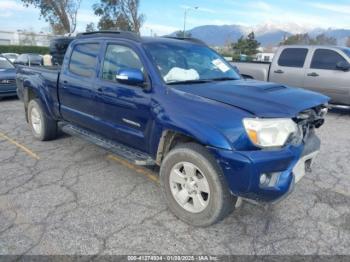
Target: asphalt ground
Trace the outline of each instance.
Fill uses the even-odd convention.
[[[214,255],[235,254],[289,254],[350,255],[350,111],[333,111],[328,114],[325,125],[317,132],[322,141],[322,149],[313,167],[313,172],[302,179],[288,198],[276,205],[267,208],[245,203],[222,222],[208,228],[198,228],[187,225],[179,220],[168,210],[160,191],[157,172],[133,165],[96,146],[75,137],[62,135],[56,140],[48,142],[35,141],[25,120],[22,103],[16,99],[7,99],[0,102],[0,254],[64,255],[165,254],[210,254]]]

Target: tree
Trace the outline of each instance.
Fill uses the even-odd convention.
[[[98,28],[101,30],[115,29],[127,31],[133,31],[139,34],[140,30],[145,18],[143,14],[139,14],[139,8],[140,0],[100,0],[100,3],[94,5],[93,7],[95,14],[101,18],[98,24]]]
[[[280,43],[282,45],[296,45],[300,44],[309,45],[334,45],[338,44],[336,39],[332,37],[328,37],[324,34],[317,35],[315,38],[310,37],[307,33],[305,34],[299,34],[293,35],[289,37]]]
[[[86,27],[85,31],[88,32],[92,32],[96,31],[95,26],[95,24],[94,23],[90,23],[86,25]]]
[[[185,37],[186,38],[191,38],[192,36],[192,34],[190,32],[186,31],[184,35],[184,32],[181,30],[180,30],[175,33],[176,35],[176,37],[181,38]]]
[[[40,9],[40,14],[46,21],[50,23],[52,29],[55,34],[63,34],[67,33],[72,34],[76,30],[77,20],[77,14],[80,7],[81,0],[21,0],[27,7],[31,5],[35,7]]]
[[[311,45],[335,45],[337,44],[337,40],[336,39],[332,37],[328,37],[324,34],[319,34],[321,35],[317,35],[315,39],[311,39],[310,42]]]
[[[249,56],[254,55],[259,51],[257,50],[260,45],[260,43],[255,39],[255,35],[254,32],[252,32],[248,34],[247,37],[242,36],[239,38],[237,42],[232,45],[232,49],[233,49],[235,53],[240,54],[244,54]]]
[[[285,40],[281,42],[281,45],[289,45],[304,44],[308,44],[310,42],[310,38],[308,34],[297,34],[290,36],[285,39]]]

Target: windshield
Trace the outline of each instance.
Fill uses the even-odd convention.
[[[173,84],[187,82],[195,83],[209,81],[236,80],[241,78],[227,61],[211,49],[205,46],[186,43],[177,44],[171,43],[149,43],[144,45],[146,50],[149,52],[162,77],[167,84]]]
[[[11,69],[15,67],[6,59],[7,58],[2,57],[0,57],[0,69]]]
[[[342,48],[341,50],[350,58],[350,48]]]
[[[17,57],[17,55],[13,54],[4,54],[5,57],[9,59],[16,59]]]

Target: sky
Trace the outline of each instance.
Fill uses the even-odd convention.
[[[284,25],[298,31],[300,27],[306,29],[317,28],[341,28],[350,29],[350,0],[339,0],[335,1],[325,0],[311,1],[313,0],[260,0],[256,1],[248,0],[141,0],[140,11],[145,15],[146,19],[141,31],[142,35],[149,35],[153,32],[159,35],[168,34],[183,28],[184,14],[185,9],[189,10],[186,26],[188,29],[202,25],[228,25],[235,24],[253,27],[265,24],[270,25]],[[6,30],[11,31],[20,29],[24,30],[45,31],[49,30],[48,24],[40,15],[39,11],[32,7],[24,7],[20,0],[0,0],[0,30]],[[82,0],[81,7],[78,16],[78,31],[84,31],[87,24],[91,22],[98,23],[98,18],[93,14],[92,5],[100,0]],[[198,6],[198,10],[193,8]]]

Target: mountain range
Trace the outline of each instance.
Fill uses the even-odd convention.
[[[350,37],[350,29],[334,29],[330,28],[328,29],[303,27],[296,24],[283,24],[277,25],[270,23],[265,24],[253,27],[238,25],[205,25],[194,28],[188,31],[193,37],[201,40],[212,46],[223,46],[228,43],[237,41],[242,35],[246,35],[250,32],[254,32],[257,40],[260,42],[263,47],[270,46],[277,46],[284,38],[297,33],[308,33],[312,38],[320,34],[324,34],[328,37],[333,37],[337,39],[337,45],[344,45],[348,37]],[[170,35],[176,35],[176,31]]]

